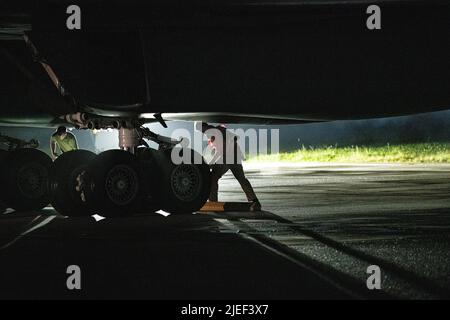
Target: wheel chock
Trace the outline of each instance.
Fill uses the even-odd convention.
[[[198,211],[201,212],[219,212],[240,211],[250,211],[251,202],[211,202],[209,201],[205,203],[205,205]]]

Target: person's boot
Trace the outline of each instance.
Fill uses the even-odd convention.
[[[251,201],[250,210],[252,212],[261,211],[261,205],[258,199]]]

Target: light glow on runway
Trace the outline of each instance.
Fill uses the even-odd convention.
[[[93,214],[95,215],[90,216],[95,219],[96,222],[106,219],[106,218],[97,214]]]
[[[277,169],[278,168],[292,168],[308,170],[312,168],[326,168],[327,171],[348,171],[350,167],[352,171],[356,171],[354,172],[369,170],[374,171],[378,170],[389,171],[395,171],[399,170],[406,171],[415,171],[419,168],[424,171],[444,171],[448,170],[448,164],[429,163],[417,164],[384,163],[338,163],[316,162],[274,162],[252,161],[247,161],[242,163],[245,170]]]
[[[11,213],[15,212],[15,210],[10,208],[7,209],[2,213],[6,215],[8,214],[12,214]]]
[[[56,215],[52,215],[46,218],[42,221],[37,223],[38,224],[32,224],[36,221],[39,221],[41,217],[44,217],[40,215],[38,216],[32,220],[29,225],[33,225],[28,229],[27,229],[21,233],[14,239],[0,248],[0,250],[6,249],[15,243],[23,237],[28,234],[48,224],[54,219],[58,216]]]
[[[171,214],[162,210],[158,210],[157,212],[156,210],[156,213],[161,215],[165,217],[167,217]]]

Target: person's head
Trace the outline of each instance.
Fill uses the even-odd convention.
[[[59,126],[56,131],[56,134],[63,139],[67,136],[67,130],[65,126]]]
[[[203,133],[210,129],[215,129],[216,127],[205,122],[198,121],[196,122],[195,123],[195,130],[199,131]]]

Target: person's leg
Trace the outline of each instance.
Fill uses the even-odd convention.
[[[230,168],[234,176],[238,181],[240,183],[241,187],[246,195],[247,199],[251,202],[255,201],[259,201],[249,181],[245,176],[245,175],[242,164],[235,164],[231,166],[230,167]]]
[[[218,202],[218,182],[221,177],[228,171],[228,166],[224,164],[215,164],[212,166],[211,179],[211,186],[209,198],[209,202],[210,201]]]
[[[240,184],[249,202],[252,202],[250,206],[250,211],[260,211],[261,209],[261,205],[248,179],[246,178],[244,173],[242,164],[236,164],[231,166],[231,170],[233,174]]]

